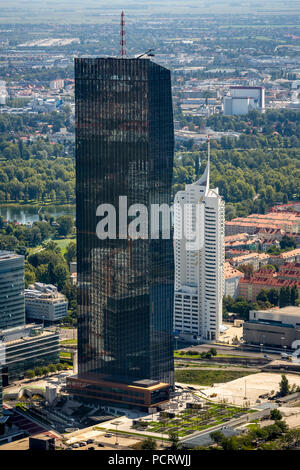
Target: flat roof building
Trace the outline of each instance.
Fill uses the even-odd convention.
[[[238,86],[230,86],[229,91],[229,96],[224,96],[223,102],[224,106],[224,115],[239,115],[246,114],[250,111],[255,109],[257,110],[264,111],[265,105],[265,91],[264,87]]]
[[[300,341],[300,307],[290,306],[282,308],[274,308],[267,310],[254,310],[249,312],[249,321],[244,323],[243,328],[243,336],[246,343],[274,347],[294,349],[298,348],[296,341]]]
[[[19,326],[25,324],[24,280],[24,256],[18,255],[13,252],[0,250],[0,330]]]
[[[68,305],[66,298],[63,294],[59,293],[57,287],[50,284],[45,284],[36,282],[34,285],[30,285],[25,291],[25,307],[27,320],[37,320],[49,323],[54,323],[59,321],[66,317],[67,313]]]
[[[300,307],[294,306],[289,306],[281,308],[273,308],[266,310],[253,310],[249,312],[249,320],[262,321],[266,321],[271,322],[278,325],[287,324],[291,325],[295,327],[300,327]]]
[[[7,386],[12,381],[18,379],[29,369],[32,369],[37,366],[41,366],[59,362],[59,334],[55,332],[44,330],[42,327],[35,324],[29,324],[23,326],[5,330],[0,330],[0,340],[5,347],[5,359],[0,368],[0,374],[2,375],[3,387]]]

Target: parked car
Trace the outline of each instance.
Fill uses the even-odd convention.
[[[102,443],[98,443],[98,447],[104,447],[104,444]]]

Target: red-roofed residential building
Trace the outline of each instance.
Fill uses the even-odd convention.
[[[300,276],[299,278],[300,264],[296,263],[297,269],[293,263],[289,263],[291,268],[289,272],[291,276],[288,278],[287,272],[287,267],[285,266],[282,273],[281,270],[277,273],[274,271],[266,269],[261,269],[255,273],[248,279],[243,278],[239,282],[238,291],[238,295],[244,298],[249,301],[255,302],[257,296],[262,289],[273,289],[280,290],[281,287],[285,287],[287,286],[291,287],[295,284],[297,285],[299,297],[300,297]],[[292,270],[294,274],[292,276]]]
[[[300,263],[286,263],[282,265],[281,264],[280,270],[277,277],[281,279],[300,281]]]
[[[263,230],[276,232],[277,230],[281,230],[285,232],[289,232],[292,234],[296,234],[300,232],[300,217],[299,213],[287,212],[282,213],[278,212],[272,212],[265,214],[252,214],[247,217],[242,217],[233,219],[230,221],[226,222],[226,236],[241,233],[255,234]]]

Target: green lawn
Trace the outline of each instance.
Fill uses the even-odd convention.
[[[54,239],[51,240],[56,243],[59,247],[61,250],[63,255],[66,251],[66,248],[69,243],[73,241],[74,242],[76,241],[76,237],[74,236],[70,238]]]
[[[57,238],[44,240],[43,244],[44,243],[47,243],[52,241],[56,243],[61,250],[61,251],[63,255],[65,254],[67,245],[71,242],[76,242],[76,236],[72,236],[67,238]],[[29,247],[28,250],[30,255],[38,252],[44,249],[42,245],[39,245],[35,247]]]
[[[60,341],[60,344],[63,345],[77,345],[77,339],[68,339]]]
[[[209,386],[213,385],[215,383],[223,383],[231,381],[241,377],[249,375],[254,372],[247,371],[209,370],[175,370],[175,381],[182,383]]]
[[[211,363],[204,362],[198,363],[193,363],[179,362],[175,362],[175,367],[180,368],[200,368],[198,367],[204,368],[208,367],[210,368],[214,368],[218,369],[219,368],[225,368],[229,366],[230,365],[224,364],[217,364],[213,362]]]
[[[69,352],[62,351],[60,352],[59,353],[59,357],[65,359],[71,359],[71,353]]]
[[[198,354],[193,355],[184,353],[183,354],[179,351],[174,351],[174,358],[191,359],[204,359],[206,358],[201,358],[201,356],[202,355]],[[216,360],[219,358],[242,358],[244,359],[248,357],[246,356],[239,355],[221,354],[217,354],[216,356],[212,356],[212,360]]]

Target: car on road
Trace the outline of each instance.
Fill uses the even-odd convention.
[[[103,443],[98,443],[98,447],[105,447]]]
[[[91,444],[94,443],[94,439],[88,439],[87,442],[87,444]]]
[[[106,433],[104,437],[108,438],[112,437],[112,434],[110,433]]]

